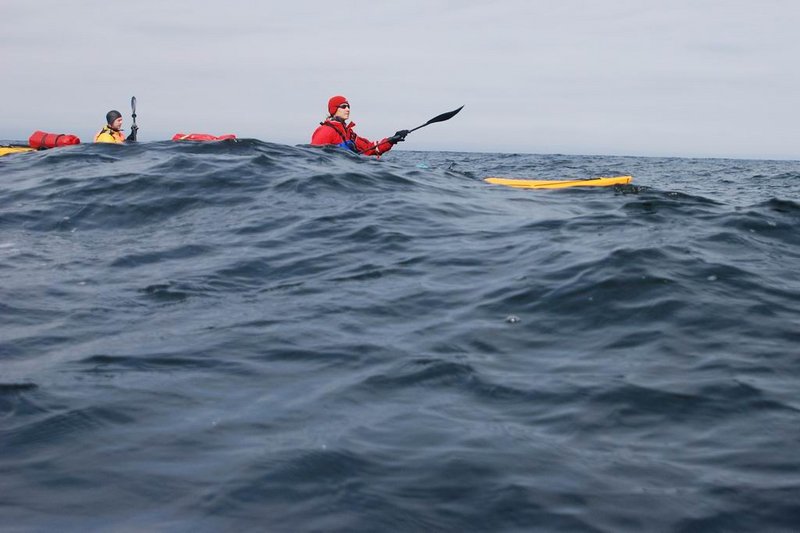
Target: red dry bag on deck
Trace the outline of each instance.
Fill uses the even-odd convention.
[[[80,144],[80,139],[74,135],[49,133],[37,130],[29,137],[29,144],[32,148],[41,149]]]
[[[196,133],[185,134],[183,133],[176,133],[172,138],[173,141],[181,141],[185,140],[192,141],[218,141],[232,139],[236,139],[236,135],[232,134],[228,134],[220,136],[216,136],[208,134]]]

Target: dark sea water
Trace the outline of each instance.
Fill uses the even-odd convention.
[[[377,161],[334,150],[245,141],[206,144],[144,143],[133,146],[88,145],[0,158],[0,531],[31,531],[796,531],[800,530],[800,162],[396,151]],[[520,190],[485,184],[482,177],[573,178],[633,174],[634,184],[612,189]]]

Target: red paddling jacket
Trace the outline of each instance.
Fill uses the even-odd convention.
[[[378,156],[390,150],[393,145],[385,138],[376,143],[357,135],[353,130],[355,123],[351,122],[346,125],[342,121],[328,119],[320,123],[320,126],[314,131],[311,141],[311,145],[339,145],[358,153]]]

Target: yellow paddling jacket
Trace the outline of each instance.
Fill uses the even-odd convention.
[[[116,131],[112,129],[106,124],[101,131],[97,133],[94,139],[94,143],[121,143],[125,142],[125,137],[121,131]]]

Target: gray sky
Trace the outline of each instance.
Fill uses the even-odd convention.
[[[459,116],[412,133],[403,149],[505,152],[800,159],[798,96],[800,92],[800,2],[793,0],[505,0],[296,1],[277,4],[263,0],[141,0],[126,2],[102,0],[4,0],[0,20],[0,139],[26,139],[35,129],[76,134],[89,143],[112,107],[121,111],[130,126],[130,96],[137,96],[141,141],[162,140],[177,132],[231,133],[286,144],[305,144],[325,112],[327,99],[337,93],[349,97],[357,132],[373,140],[421,124],[436,115],[466,104]]]

